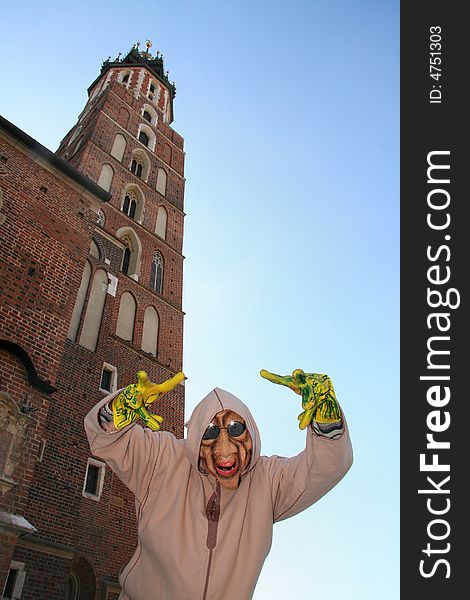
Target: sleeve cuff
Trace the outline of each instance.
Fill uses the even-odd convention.
[[[344,430],[344,424],[342,420],[331,423],[319,423],[315,421],[312,421],[312,428],[316,435],[323,437],[327,437],[331,439],[334,439],[341,436]]]

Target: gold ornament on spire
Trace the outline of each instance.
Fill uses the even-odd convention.
[[[147,39],[146,42],[146,50],[141,52],[140,53],[141,56],[147,59],[152,59],[152,56],[149,50],[152,46],[152,42],[151,41]]]

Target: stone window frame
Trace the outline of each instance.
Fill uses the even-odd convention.
[[[166,240],[167,236],[168,222],[168,212],[164,205],[160,204],[157,209],[157,216],[155,228],[155,233],[160,239]]]
[[[9,572],[7,578],[11,571],[16,571],[17,573],[14,580],[12,592],[13,592],[11,596],[6,596],[2,594],[2,600],[14,600],[21,599],[25,580],[26,576],[25,563],[23,563],[18,561],[12,560],[10,564]]]
[[[121,212],[139,224],[142,224],[144,216],[145,198],[143,193],[141,189],[138,185],[132,183],[127,185],[126,185],[123,191],[122,196],[120,208]],[[130,216],[130,208],[133,199],[136,203],[135,213],[133,217]],[[126,196],[129,196],[129,209],[127,213],[124,209]]]
[[[168,174],[167,170],[162,167],[158,167],[157,172],[156,186],[156,190],[161,196],[166,197],[167,193],[168,185]]]
[[[89,456],[87,463],[87,467],[86,467],[82,490],[82,496],[88,499],[96,501],[100,501],[102,494],[104,483],[105,476],[106,472],[106,464],[103,462]],[[97,494],[92,494],[89,492],[85,491],[86,484],[88,473],[89,465],[93,466],[98,467],[99,471],[97,489]]]
[[[129,249],[131,254],[129,265],[129,271],[127,275],[138,282],[140,274],[142,257],[142,245],[140,240],[133,228],[126,226],[117,230],[116,236],[123,245],[123,256],[125,251],[125,247]],[[123,272],[122,269],[123,264],[121,263],[120,271]],[[122,259],[124,259],[124,255]]]
[[[133,150],[129,166],[129,170],[137,177],[143,181],[147,183],[150,173],[150,160],[147,154],[142,148],[138,148]],[[132,164],[134,160],[138,166],[138,164],[142,164],[141,175],[137,174],[137,171],[132,169]]]
[[[115,175],[115,171],[112,166],[108,163],[103,163],[101,167],[100,174],[97,181],[98,185],[107,191],[109,191],[111,187]]]
[[[118,132],[115,135],[112,146],[110,151],[110,155],[114,158],[120,163],[122,163],[127,146],[127,139],[122,133]]]
[[[115,332],[116,336],[128,342],[133,343],[135,334],[135,324],[138,305],[136,298],[129,290],[125,290],[121,294]]]
[[[154,132],[147,122],[145,123],[140,123],[138,129],[137,136],[136,136],[140,143],[146,148],[153,152],[155,151],[156,141],[156,136]],[[143,133],[147,136],[148,140],[147,144],[140,140],[141,133]]]
[[[130,85],[132,80],[133,71],[129,69],[125,69],[125,70],[120,71],[117,78],[117,81],[123,85],[124,87],[129,88]],[[124,81],[124,80],[127,74],[127,77],[126,81]]]
[[[148,104],[144,104],[141,111],[141,115],[143,118],[144,112],[148,112],[151,116],[151,120],[147,122],[147,119],[145,119],[147,123],[148,123],[155,128],[157,127],[158,119],[158,115],[155,109],[155,108]]]
[[[115,392],[117,389],[117,367],[106,362],[103,362],[100,379],[100,386],[99,388],[102,393],[109,394]],[[111,373],[111,382],[109,390],[101,387],[102,374],[105,370]]]
[[[157,104],[159,95],[159,86],[156,80],[152,79],[149,79],[147,94],[148,99],[154,103],[155,104]],[[152,89],[153,86],[153,91]]]
[[[144,311],[144,328],[141,343],[141,349],[155,357],[159,356],[158,355],[159,340],[160,328],[160,324],[161,322],[159,313],[155,306],[151,305],[147,305]],[[148,316],[150,311],[154,311],[156,318],[155,320],[156,324],[156,330],[152,332],[155,335],[151,337],[149,335],[149,329]],[[151,343],[152,348],[149,348]]]
[[[165,260],[163,254],[157,249],[153,254],[152,262],[151,267],[150,288],[155,292],[159,294],[163,293],[164,266]],[[158,286],[158,282],[160,285]]]

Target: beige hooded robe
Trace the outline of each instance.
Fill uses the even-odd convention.
[[[107,432],[99,424],[98,411],[117,394],[112,394],[97,404],[85,418],[85,427],[93,455],[103,459],[135,495],[138,526],[138,546],[133,557],[121,573],[121,600],[247,600],[251,598],[264,561],[271,547],[273,523],[288,518],[307,508],[332,488],[346,473],[352,462],[352,450],[347,430],[337,439],[318,436],[308,426],[306,448],[294,458],[260,456],[260,438],[256,424],[248,408],[237,397],[217,387],[207,395],[195,408],[188,424],[187,440],[178,439],[168,432],[154,432],[135,423],[117,432],[112,425]],[[253,440],[251,461],[241,478],[239,487],[233,491],[217,485],[215,477],[198,471],[199,449],[202,435],[215,414],[229,408],[243,417]]]

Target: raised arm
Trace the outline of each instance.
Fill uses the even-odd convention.
[[[139,500],[145,492],[155,467],[165,449],[173,446],[174,437],[168,432],[154,433],[153,428],[139,426],[135,421],[140,416],[145,424],[154,423],[153,419],[157,419],[158,427],[163,419],[157,415],[150,414],[145,408],[164,393],[174,388],[185,377],[181,372],[161,384],[150,383],[144,372],[139,372],[140,376],[137,384],[133,384],[104,398],[93,407],[85,418],[84,425],[93,455],[103,459]],[[119,428],[115,426],[116,414],[122,417]]]
[[[345,475],[352,463],[352,449],[344,417],[337,401],[331,381],[328,376],[311,373],[305,373],[298,368],[292,375],[293,384],[300,389],[304,411],[299,416],[299,428],[307,430],[306,448],[297,456],[290,458],[274,456],[266,459],[271,485],[273,503],[274,521],[282,520],[300,512],[315,502],[331,489]]]

